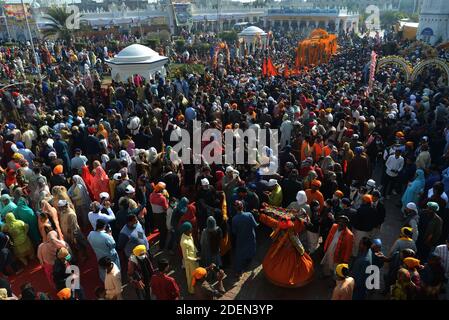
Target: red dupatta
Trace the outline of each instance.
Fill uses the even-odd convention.
[[[93,177],[89,170],[89,167],[87,166],[83,166],[82,168],[82,172],[81,176],[85,183],[90,197],[92,199],[94,199],[94,195],[92,191],[92,187]]]

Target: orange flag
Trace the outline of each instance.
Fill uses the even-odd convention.
[[[273,64],[273,63],[271,59],[272,58],[268,58],[267,63],[267,68],[269,77],[270,76],[276,76],[278,75],[278,71],[277,70]]]

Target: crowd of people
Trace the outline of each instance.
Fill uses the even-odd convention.
[[[86,299],[86,293],[67,268],[79,267],[81,271],[93,254],[97,262],[99,283],[94,295],[99,299],[115,300],[124,299],[122,285],[127,283],[134,288],[138,299],[215,299],[225,294],[224,278],[239,279],[249,268],[259,248],[261,221],[260,210],[268,207],[296,209],[301,228],[292,222],[266,225],[287,230],[290,242],[278,238],[269,253],[272,261],[275,254],[282,255],[286,246],[298,248],[292,254],[302,258],[289,267],[293,278],[269,277],[275,284],[320,281],[318,273],[336,283],[331,299],[367,299],[372,292],[365,286],[368,266],[384,269],[383,292],[387,298],[402,300],[447,298],[449,270],[449,97],[443,74],[437,70],[429,70],[415,83],[407,83],[401,71],[393,66],[380,70],[372,88],[368,91],[369,63],[372,49],[382,56],[388,40],[348,34],[339,36],[339,51],[327,64],[312,66],[294,77],[262,77],[262,59],[269,54],[277,64],[293,63],[297,39],[276,32],[268,50],[259,49],[241,58],[234,53],[228,65],[223,52],[219,54],[216,68],[209,64],[203,74],[187,74],[174,79],[158,74],[149,81],[137,75],[125,83],[105,83],[101,80],[108,71],[104,61],[111,54],[107,48],[94,42],[79,51],[69,44],[57,41],[39,43],[37,60],[27,44],[0,48],[0,62],[2,66],[0,153],[2,178],[0,202],[2,298],[14,299],[8,279],[24,272],[37,259],[53,292],[38,293],[30,282],[21,284],[21,299]],[[198,138],[192,124],[194,120],[201,121],[202,131],[211,128],[232,132],[237,140],[241,130],[280,130],[279,155],[267,145],[257,157],[257,164],[184,163],[173,147],[180,141],[182,128]],[[399,235],[387,253],[382,242],[385,232]],[[24,74],[37,74],[38,69],[42,77],[27,84],[16,84]],[[401,229],[385,231],[388,217],[401,221]],[[224,149],[212,139],[201,143],[202,150],[212,144],[215,153]],[[183,268],[184,278],[167,275],[174,267]],[[277,172],[262,174],[274,162],[279,163]],[[202,157],[189,145],[186,150],[195,158]],[[214,36],[196,37],[197,41],[214,41]]]

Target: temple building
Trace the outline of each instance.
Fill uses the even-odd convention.
[[[424,0],[423,3],[420,14],[419,22],[419,26],[416,39],[424,41],[432,45],[449,42],[449,0]]]

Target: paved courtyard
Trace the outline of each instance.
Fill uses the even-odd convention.
[[[313,256],[315,264],[315,279],[305,287],[291,289],[278,287],[272,284],[265,278],[261,264],[266,253],[272,242],[269,236],[271,229],[261,225],[257,231],[257,255],[250,266],[249,271],[245,272],[238,282],[233,276],[233,272],[229,268],[225,268],[227,276],[223,283],[227,292],[220,298],[224,300],[232,300],[236,299],[253,300],[275,299],[286,300],[328,300],[331,296],[334,283],[329,279],[322,279],[319,265],[322,255],[322,251]],[[399,200],[399,196],[395,196],[385,202],[387,212],[385,221],[382,227],[380,237],[383,243],[383,252],[387,255],[392,244],[397,239],[402,222],[401,214],[399,210],[396,206]],[[175,268],[171,271],[171,275],[174,276],[181,288],[183,299],[191,298],[186,289],[187,288],[184,269],[180,268],[181,260],[179,256],[170,256],[160,252],[156,257],[163,256],[167,257]],[[134,291],[128,286],[125,287],[125,297],[129,299],[136,297]],[[369,297],[371,299],[384,299],[382,295],[377,293]]]

